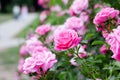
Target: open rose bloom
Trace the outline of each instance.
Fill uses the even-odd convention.
[[[41,25],[37,27],[36,32],[37,33],[42,36],[43,35],[44,35],[48,32],[50,31],[50,24],[45,24],[47,25]]]
[[[58,33],[55,37],[54,39],[55,43],[55,45],[54,49],[58,51],[65,50],[67,50],[74,47],[75,46],[77,46],[81,40],[81,37],[78,37],[77,33],[73,30],[67,29],[65,30],[63,30]]]
[[[82,18],[75,17],[71,17],[67,19],[65,23],[65,28],[67,29],[71,29],[75,30],[78,34],[83,35],[85,34],[87,30],[84,24],[84,22]]]
[[[56,56],[55,58],[55,54],[53,54],[49,51],[43,51],[45,52],[41,52],[38,54],[33,56],[26,59],[24,65],[23,66],[23,70],[25,74],[34,73],[38,73],[36,74],[42,75],[42,73],[46,73],[48,69],[52,68],[50,67],[54,67],[53,66],[57,61]]]
[[[119,28],[114,29],[113,32],[110,33],[106,38],[106,42],[110,45],[110,49],[113,53],[112,59],[113,58],[119,61],[120,61],[120,26],[117,27]]]
[[[74,1],[69,10],[71,15],[73,15],[80,14],[82,11],[87,9],[89,4],[88,5],[89,1],[90,0],[74,0]]]

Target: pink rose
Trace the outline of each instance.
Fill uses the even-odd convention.
[[[25,74],[34,73],[35,72],[40,75],[41,74],[42,76],[42,73],[46,73],[48,70],[49,69],[53,67],[53,66],[57,61],[55,54],[53,54],[49,51],[45,51],[41,53],[40,53],[26,59],[24,65],[23,64],[23,69]]]
[[[80,14],[82,11],[87,9],[89,4],[88,5],[89,1],[87,0],[74,0],[73,4],[71,5],[70,9],[69,9],[72,14],[70,15],[73,15],[73,13],[76,14]]]
[[[39,47],[43,45],[38,39],[30,39],[26,41],[26,48],[27,52],[31,53],[30,54],[34,53],[34,52],[37,46],[38,47]]]
[[[72,57],[74,55],[70,53],[67,54],[68,57]]]
[[[60,17],[65,15],[66,11],[62,11],[56,14],[58,15],[56,16]]]
[[[87,45],[85,44],[82,46],[85,50],[87,47]]]
[[[65,23],[65,27],[68,29],[72,29],[75,30],[78,34],[83,35],[87,32],[85,31],[87,31],[85,26],[84,25],[83,19],[75,17],[71,17],[67,19]]]
[[[52,41],[53,43],[54,37],[51,33],[49,36],[48,35],[45,41],[46,42],[44,43],[49,45]]]
[[[102,5],[100,4],[95,4],[94,7],[94,9],[98,8],[102,8]]]
[[[102,31],[102,36],[105,38],[110,34],[105,30]]]
[[[105,27],[105,23],[109,18],[113,19],[114,18],[118,17],[119,14],[119,11],[118,10],[116,10],[114,8],[109,8],[108,6],[107,8],[103,8],[103,9],[101,9],[101,11],[99,13],[97,13],[97,15],[95,17],[93,22],[95,24],[98,30],[101,30],[101,27],[99,27],[99,25],[102,26],[102,30],[104,30]],[[100,29],[99,29],[100,28]]]
[[[33,55],[43,51],[48,51],[49,49],[43,46],[43,45],[39,40],[35,39],[30,39],[26,41],[26,47],[27,53],[28,51],[30,55],[33,56]]]
[[[97,78],[95,79],[97,80],[101,80],[103,79]]]
[[[67,29],[65,30],[60,31],[58,34],[57,33],[54,39],[55,45],[54,49],[58,51],[65,50],[69,50],[67,49],[73,48],[73,47],[78,45],[81,39],[81,37],[78,37],[77,33],[73,30]]]
[[[50,9],[50,11],[55,12],[61,12],[62,10],[60,6],[58,5],[54,5],[56,6],[52,6]]]
[[[71,17],[67,19],[65,23],[65,27],[69,28],[70,29],[76,30],[82,28],[80,27],[84,27],[84,23],[83,22],[80,18],[76,17]]]
[[[106,45],[102,45],[102,46],[99,50],[102,54],[106,54],[108,50],[107,51]]]
[[[38,40],[39,36],[33,33],[29,33],[27,36],[27,40]]]
[[[24,62],[24,58],[20,58],[18,66],[18,70],[21,74],[23,71],[23,65],[25,61]]]
[[[70,61],[71,64],[75,66],[79,66],[78,65],[75,61],[75,57],[73,57]]]
[[[86,58],[87,57],[87,53],[82,53],[78,54],[80,58]]]
[[[33,57],[30,57],[26,59],[24,64],[23,65],[23,70],[25,74],[27,74],[37,72],[38,68],[37,70],[35,63],[36,65],[35,60]]]
[[[68,4],[69,0],[62,0],[62,1],[66,6]]]
[[[119,26],[115,29],[113,29],[114,33],[115,36],[118,41],[120,42],[120,26]]]
[[[50,1],[48,0],[38,0],[38,4],[40,5],[44,5]]]
[[[32,53],[29,54],[32,56],[36,55],[45,51],[49,51],[50,50],[46,47],[42,46],[36,46],[36,48],[35,46],[32,52]]]
[[[33,56],[34,57],[36,61],[36,65],[39,65],[39,62],[41,66],[39,66],[43,69],[42,70],[44,73],[48,71],[47,70],[53,67],[53,66],[57,61],[55,54],[53,54],[49,51],[43,51],[43,52]],[[42,66],[41,64],[42,61]]]
[[[47,11],[42,11],[40,15],[40,21],[43,22],[46,20],[48,13]]]
[[[89,23],[89,16],[86,12],[82,12],[80,15],[80,18],[83,22],[88,23]]]
[[[20,49],[20,53],[19,51],[20,55],[20,56],[24,56],[27,55],[28,51],[27,53],[26,45],[23,45]]]
[[[106,38],[106,42],[110,45],[110,49],[113,53],[113,54],[112,58],[117,59],[115,60],[120,61],[120,37],[119,39],[120,33],[120,26],[118,26],[118,28],[112,30],[114,31],[110,33]]]
[[[71,5],[71,8],[69,10],[69,14],[72,16],[76,16],[76,14],[73,9]]]
[[[46,34],[46,33],[50,31],[50,24],[45,24],[47,25],[41,25],[38,27],[37,28],[35,32],[37,32],[40,36],[41,34],[41,36]]]
[[[85,51],[85,47],[84,46],[80,46],[79,50],[78,51],[79,53],[83,53],[86,54],[88,52]],[[76,51],[75,50],[75,52],[76,52]]]

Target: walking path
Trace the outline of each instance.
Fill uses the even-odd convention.
[[[33,13],[30,13],[26,19],[20,18],[19,20],[15,20],[13,19],[0,24],[0,51],[4,51],[4,49],[6,50],[7,48],[19,46],[20,44],[24,42],[24,39],[19,38],[15,38],[16,34],[17,34],[23,30],[23,29],[27,27],[27,25],[31,24],[33,20],[37,18],[37,14]],[[0,62],[0,80],[18,80],[14,78],[16,78],[16,76],[17,64],[14,63],[8,66],[7,67],[4,63]],[[26,80],[28,79],[23,79]],[[16,54],[18,54],[17,52]]]
[[[24,42],[24,39],[16,39],[13,37],[17,35],[15,34],[17,34],[23,30],[27,25],[31,24],[31,23],[37,16],[38,15],[34,13],[30,13],[27,18],[23,19],[24,18],[17,19],[19,20],[13,20],[15,19],[8,21],[7,21],[3,23],[0,24],[0,50],[6,49],[6,48],[18,46],[20,44]]]

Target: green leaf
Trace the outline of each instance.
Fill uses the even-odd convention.
[[[103,41],[101,41],[97,40],[99,41],[94,41],[93,40],[92,45],[101,45],[106,43]]]
[[[119,67],[120,67],[120,62],[116,61],[115,60],[114,65],[115,65]]]
[[[59,79],[60,80],[65,80],[66,74],[66,72],[61,72],[58,77]]]
[[[87,40],[92,39],[90,38],[96,35],[94,33],[90,33],[86,35],[85,39]]]

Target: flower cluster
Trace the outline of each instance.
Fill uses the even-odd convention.
[[[94,23],[96,26],[97,30],[101,31],[106,29],[106,27],[108,31],[109,31],[111,24],[110,26],[110,21],[112,24],[116,24],[117,23],[116,19],[118,18],[119,12],[120,11],[113,9],[115,8],[105,7],[107,8],[102,8],[100,12],[98,13],[97,14],[94,19]],[[108,26],[106,26],[107,23]]]
[[[23,65],[23,70],[25,74],[29,74],[36,73],[39,75],[46,73],[48,70],[49,69],[52,67],[53,67],[53,66],[57,61],[55,55],[56,54],[53,54],[49,51],[42,51],[44,52],[40,52],[31,57],[30,57],[26,59],[24,64]]]
[[[119,22],[119,18],[118,20],[119,16],[119,11],[114,9],[115,8],[105,7],[107,8],[103,8],[99,13],[98,12],[94,19],[94,24],[96,25],[97,29],[98,30],[102,31],[103,37],[104,37],[106,42],[110,45],[110,50],[114,53],[112,57],[113,58],[119,61],[120,61],[120,57],[118,56],[120,56],[119,49],[120,51],[120,46],[119,42],[120,42],[119,34],[120,30],[120,26],[116,26],[118,25],[117,22]],[[106,53],[106,52],[107,48],[106,50],[104,45],[100,50],[101,52]]]
[[[37,36],[33,35],[35,36],[32,36],[27,40],[25,45],[21,47],[20,51],[20,55],[22,56],[19,63],[18,68],[19,72],[32,75],[32,76],[36,76],[36,79],[38,79],[42,76],[40,75],[44,75],[50,68],[52,68],[57,61],[55,54],[52,53],[47,47],[43,46],[42,42],[39,41]],[[30,55],[30,57],[29,57],[24,60],[25,57],[28,52]]]

